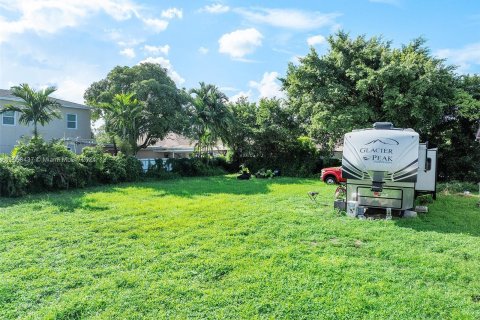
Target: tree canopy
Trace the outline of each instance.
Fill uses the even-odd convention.
[[[249,102],[246,98],[242,98],[229,105],[236,120],[230,132],[229,145],[231,149],[230,154],[232,163],[237,165],[246,164],[255,170],[262,169],[279,169],[285,174],[293,176],[309,176],[318,165],[319,155],[311,139],[303,135],[304,133],[300,128],[294,113],[282,100],[274,98],[262,98],[257,103]]]
[[[143,120],[143,104],[135,98],[135,94],[132,93],[128,94],[116,94],[111,103],[101,103],[99,107],[102,113],[108,133],[120,137],[121,141],[127,143],[128,147],[127,153],[136,153],[138,147],[137,143],[140,139],[142,134],[140,130]]]
[[[364,35],[353,39],[346,32],[340,32],[328,38],[330,49],[322,57],[312,48],[309,54],[302,58],[299,65],[289,64],[286,76],[282,81],[284,90],[288,93],[288,102],[298,115],[310,135],[327,147],[332,148],[340,141],[343,134],[353,129],[368,127],[376,121],[389,121],[400,127],[412,127],[423,136],[428,135],[433,127],[441,122],[445,109],[450,105],[455,94],[453,67],[444,65],[443,61],[432,56],[424,45],[425,41],[420,38],[398,49],[392,48],[390,43],[378,37],[367,39]]]
[[[142,109],[137,116],[141,120],[137,124],[135,130],[139,137],[135,152],[150,145],[163,138],[170,132],[181,131],[185,124],[184,109],[187,99],[185,92],[177,88],[175,84],[167,74],[166,70],[156,63],[143,63],[132,67],[124,66],[118,66],[108,73],[106,78],[92,84],[85,93],[84,97],[87,103],[95,107],[94,118],[108,118],[106,105],[113,105],[116,95],[134,93]],[[106,126],[106,130],[113,130],[111,126]]]
[[[200,153],[207,153],[220,141],[227,143],[228,139],[228,133],[233,123],[233,117],[230,111],[227,107],[228,98],[214,85],[200,82],[200,88],[195,88],[190,90],[191,98],[191,102],[189,112],[190,120],[190,128],[187,132],[197,140],[197,148]]]

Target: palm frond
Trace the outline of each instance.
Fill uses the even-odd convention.
[[[7,105],[6,105],[1,109],[0,110],[0,114],[3,114],[4,112],[13,111],[18,112],[22,112],[22,108],[20,106],[16,106],[9,104]]]
[[[26,83],[11,87],[12,95],[16,96],[24,101],[24,105],[20,106],[16,106],[9,109],[12,110],[17,111],[21,114],[19,118],[19,122],[27,125],[33,122],[34,130],[34,135],[37,135],[37,123],[44,125],[46,124],[55,118],[61,118],[61,113],[59,108],[62,104],[48,96],[56,90],[54,87],[48,87],[45,89],[40,91],[36,91],[27,84]]]

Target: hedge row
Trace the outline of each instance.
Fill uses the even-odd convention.
[[[136,181],[141,177],[142,173],[141,163],[133,157],[122,155],[114,156],[104,153],[99,148],[85,148],[81,155],[77,155],[68,150],[61,142],[46,142],[38,137],[27,142],[21,142],[13,151],[11,156],[0,156],[0,196],[6,196],[10,197],[19,196],[32,192],[45,191],[75,188],[104,183],[113,183],[125,181]]]
[[[11,156],[0,156],[0,196],[13,197],[23,195],[27,193],[75,188],[101,184],[106,184],[141,180],[145,177],[162,178],[173,178],[181,176],[200,176],[224,174],[224,170],[219,167],[215,160],[193,159],[172,159],[164,163],[160,160],[144,174],[141,162],[134,157],[121,154],[114,156],[104,152],[101,148],[88,147],[83,149],[82,154],[77,155],[68,150],[61,142],[46,142],[38,137],[27,142],[21,142],[13,151]]]

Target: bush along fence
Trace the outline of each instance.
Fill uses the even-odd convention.
[[[10,156],[6,155],[0,156],[0,196],[7,197],[15,197],[37,192],[59,190],[114,183],[138,181],[145,178],[169,179],[170,178],[194,176],[207,176],[225,174],[224,165],[224,160],[195,158],[189,159],[169,159],[165,164],[160,160],[156,161],[155,165],[144,172],[140,161],[134,157],[121,154],[114,156],[104,152],[100,147],[87,147],[83,149],[82,154],[77,155],[68,150],[61,142],[47,142],[40,138],[34,138],[27,142],[22,142],[15,148]],[[171,168],[167,172],[166,168]]]

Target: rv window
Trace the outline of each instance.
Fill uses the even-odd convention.
[[[425,171],[427,171],[431,170],[432,160],[431,158],[427,158]]]

